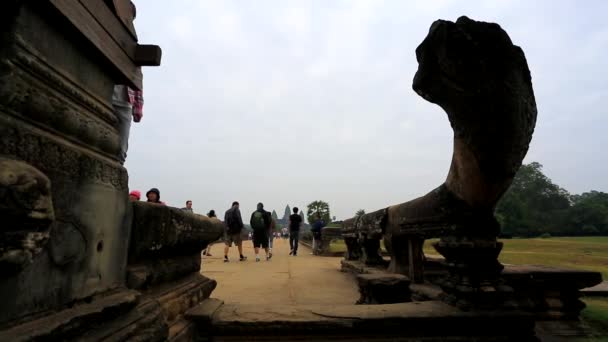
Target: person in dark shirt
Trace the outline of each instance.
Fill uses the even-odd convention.
[[[191,200],[187,200],[186,203],[186,207],[182,208],[181,209],[181,210],[186,211],[192,213],[193,213],[192,202]]]
[[[244,226],[239,208],[239,203],[235,201],[230,209],[226,211],[224,221],[226,228],[224,238],[225,243],[224,256],[224,262],[229,262],[228,255],[229,249],[233,243],[237,246],[239,253],[240,257],[240,261],[244,261],[248,258],[243,255],[241,232]]]
[[[270,213],[264,210],[263,203],[258,203],[256,211],[252,213],[250,221],[250,225],[253,230],[253,241],[254,249],[256,256],[256,262],[260,261],[259,255],[259,251],[260,247],[264,249],[266,253],[266,260],[269,261],[270,259],[269,248],[269,240],[268,233],[272,224],[272,219]]]
[[[316,255],[320,252],[319,247],[320,249],[321,236],[322,228],[325,227],[325,221],[321,218],[320,214],[317,213],[315,220],[316,221],[312,224],[311,231],[313,235],[313,253],[310,253]]]
[[[289,235],[290,243],[291,250],[290,255],[296,256],[298,247],[299,239],[300,228],[302,223],[302,217],[298,213],[299,209],[294,206],[293,211],[294,214],[290,215],[289,220],[289,225],[290,237]]]

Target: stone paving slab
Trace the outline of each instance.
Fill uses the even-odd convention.
[[[211,250],[212,257],[204,256],[201,268],[202,274],[219,282],[211,297],[221,299],[227,304],[248,304],[286,306],[290,305],[329,304],[339,305],[344,304],[353,304],[360,298],[356,282],[351,275],[340,272],[340,265],[341,257],[323,257],[311,255],[310,249],[300,247],[297,256],[289,256],[289,240],[275,239],[274,244],[273,257],[270,261],[265,261],[261,252],[262,261],[256,262],[252,245],[252,241],[243,241],[244,253],[248,258],[245,262],[238,261],[238,252],[236,247],[231,247],[229,253],[230,262],[224,264],[223,259],[224,244],[215,244]]]
[[[306,336],[315,341],[326,338],[339,336],[341,340],[351,340],[364,337],[371,339],[392,337],[396,341],[447,340],[445,336],[451,336],[453,341],[496,340],[526,340],[513,338],[517,336],[523,337],[532,332],[534,324],[529,314],[514,311],[464,312],[454,307],[437,301],[376,305],[251,305],[225,304],[213,315],[212,326],[205,331],[215,337],[246,336],[271,338],[284,337],[289,340],[299,337]]]

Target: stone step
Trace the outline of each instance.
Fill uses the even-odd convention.
[[[534,325],[532,317],[528,314],[517,312],[464,312],[438,301],[374,305],[253,305],[223,304],[219,301],[206,301],[189,311],[186,316],[197,326],[196,340],[229,341],[242,340],[275,341],[299,340],[314,341],[336,340],[351,341],[431,341],[451,339],[457,341],[484,340],[496,341],[513,340],[521,341],[532,340]]]

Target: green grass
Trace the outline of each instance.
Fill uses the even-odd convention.
[[[592,298],[588,297],[583,299],[587,306],[583,311],[581,315],[581,320],[583,324],[587,326],[590,332],[590,338],[585,341],[608,341],[608,298]]]

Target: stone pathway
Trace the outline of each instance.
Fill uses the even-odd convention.
[[[350,274],[339,272],[341,257],[322,257],[310,255],[310,249],[300,246],[297,257],[289,256],[289,241],[275,238],[272,261],[265,261],[261,251],[261,262],[255,262],[255,257],[251,241],[243,241],[244,253],[249,259],[244,262],[238,262],[238,250],[232,246],[229,253],[230,263],[223,263],[223,244],[217,244],[212,247],[211,257],[203,257],[202,268],[202,274],[216,280],[219,284],[210,297],[221,299],[227,304],[248,304],[270,306],[314,305],[333,305],[354,304],[359,297],[355,281]]]

